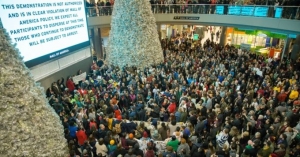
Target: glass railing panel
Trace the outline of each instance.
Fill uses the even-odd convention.
[[[225,15],[246,16],[265,17],[276,18],[280,18],[293,19],[300,20],[300,11],[299,6],[278,6],[256,5],[228,5],[218,4],[202,5],[198,4],[188,5],[169,5],[165,4],[163,5],[151,5],[151,9],[154,14],[212,14]],[[112,13],[113,7],[98,6],[96,7],[90,7],[86,8],[87,16],[110,16]]]

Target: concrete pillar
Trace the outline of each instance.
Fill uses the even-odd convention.
[[[226,35],[227,27],[222,26],[224,27],[222,27],[222,32],[220,34],[220,44],[221,46],[225,46],[226,44],[226,37],[227,39]]]
[[[162,38],[161,25],[162,24],[157,24],[157,28],[159,39],[160,41]]]
[[[174,26],[171,26],[171,24],[168,28],[168,38],[171,38],[172,37],[173,29]]]
[[[289,55],[289,51],[290,47],[291,38],[286,38],[284,42],[285,42],[284,45],[282,52],[281,59],[281,61],[284,57]]]
[[[98,59],[101,58],[103,58],[102,44],[101,33],[101,29],[99,28],[94,28],[94,35],[93,39],[94,49],[96,55]]]
[[[183,29],[183,25],[176,25],[176,27],[178,31],[179,34],[182,34]],[[177,33],[177,32],[176,31],[176,33]]]

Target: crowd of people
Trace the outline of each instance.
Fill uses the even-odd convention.
[[[283,60],[263,57],[228,45],[224,47],[207,39],[203,46],[200,41],[194,42],[188,39],[177,45],[176,38],[161,40],[165,60],[163,63],[143,69],[132,67],[117,67],[105,64],[105,60],[94,60],[90,70],[87,74],[86,78],[78,82],[73,82],[72,77],[61,79],[53,83],[46,93],[50,104],[60,117],[65,130],[65,136],[68,142],[70,151],[70,157],[200,157],[236,157],[240,156],[251,157],[282,157],[286,156],[295,157],[300,156],[300,138],[299,107],[300,103],[299,90],[299,78],[300,60],[289,62],[287,58]]]
[[[288,7],[283,9],[282,17],[290,19],[299,19],[299,11],[300,1],[296,0],[149,0],[152,6],[152,11],[155,13],[179,13],[210,14],[214,14],[216,9],[216,5],[224,5],[224,14],[228,14],[228,6],[233,5],[260,5],[269,7],[268,14],[269,17],[275,17],[275,11],[276,7],[285,6],[296,6],[294,7]],[[85,5],[90,8],[88,11],[88,16],[95,16],[112,15],[112,9],[114,4],[114,0],[98,0],[97,3],[92,2]],[[98,7],[98,11],[93,8]]]

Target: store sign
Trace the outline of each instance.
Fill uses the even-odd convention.
[[[174,16],[174,20],[199,20],[200,18],[200,17],[186,16]]]
[[[228,10],[229,8],[228,13],[230,15],[240,15],[241,11],[241,7],[239,6],[229,6]]]
[[[267,35],[262,33],[258,33],[260,34],[257,34],[257,36],[262,37],[267,37]]]
[[[216,14],[223,15],[224,13],[224,6],[216,6]]]
[[[199,34],[194,34],[193,39],[194,41],[199,40]]]
[[[240,49],[249,51],[251,49],[251,45],[250,44],[246,44],[242,43],[241,42]]]
[[[242,7],[241,11],[241,15],[248,16],[252,16],[254,12],[254,7],[249,6],[251,7],[245,6],[243,7]]]
[[[268,9],[270,8],[266,7],[255,7],[254,16],[261,17],[267,17],[268,15]]]
[[[284,8],[276,7],[275,14],[275,18],[281,18],[283,9]]]
[[[298,36],[295,34],[290,34],[289,33],[288,38],[293,38],[294,39]]]

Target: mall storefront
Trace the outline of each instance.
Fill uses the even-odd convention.
[[[292,47],[293,40],[287,40],[288,38],[292,38],[292,39],[296,37],[296,35],[291,35],[273,32],[269,31],[261,30],[257,30],[245,29],[228,27],[226,30],[226,39],[225,44],[233,45],[241,48],[244,49],[250,50],[260,55],[268,56],[274,58],[278,58],[280,57],[285,48],[287,52],[290,52],[290,48]]]

